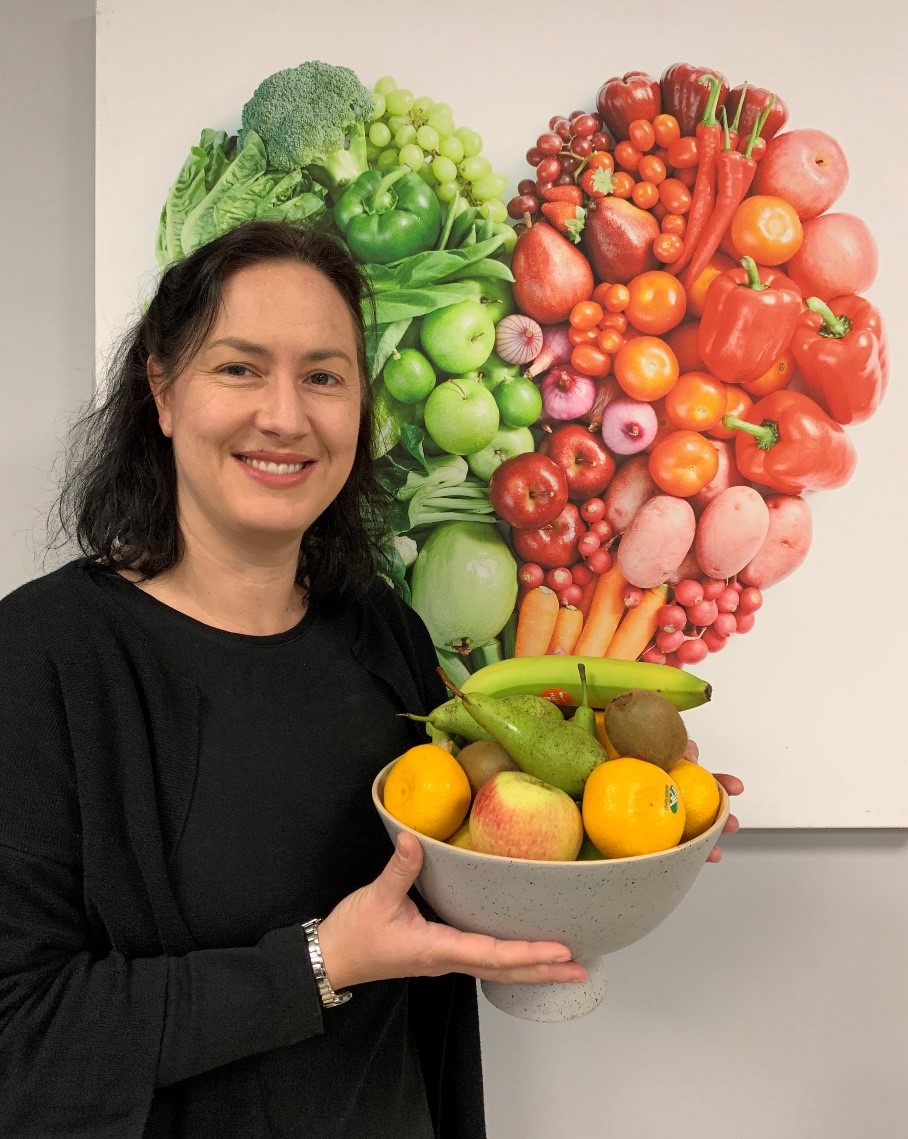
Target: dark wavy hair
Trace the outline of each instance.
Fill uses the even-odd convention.
[[[325,232],[279,222],[253,221],[241,225],[167,268],[144,315],[125,335],[112,359],[105,388],[74,425],[66,458],[66,470],[56,508],[60,534],[76,541],[82,552],[108,567],[137,570],[148,579],[176,565],[182,557],[183,545],[177,519],[176,472],[171,441],[161,431],[147,373],[149,356],[162,366],[164,384],[171,383],[203,345],[219,313],[225,281],[240,270],[266,262],[290,261],[313,267],[325,275],[341,295],[353,319],[362,392],[361,415],[353,470],[338,496],[313,523],[302,538],[297,581],[313,597],[364,593],[380,564],[389,503],[376,477],[372,451],[373,405],[367,367],[363,307],[375,309],[367,280],[343,247]]]

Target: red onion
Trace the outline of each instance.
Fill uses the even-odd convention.
[[[499,356],[507,363],[523,365],[528,364],[538,355],[543,346],[543,332],[539,324],[530,317],[517,313],[504,317],[496,327],[495,348]]]
[[[596,385],[592,378],[580,373],[568,366],[559,366],[549,371],[542,381],[540,387],[545,414],[551,419],[561,421],[579,419],[589,412],[595,400],[596,394]]]
[[[606,408],[602,417],[601,430],[603,441],[615,455],[632,455],[642,451],[654,440],[658,427],[658,419],[655,411],[650,403],[626,398],[612,400]]]
[[[605,410],[613,400],[624,397],[624,393],[614,376],[596,377],[595,381],[597,392],[594,403],[587,417],[587,423],[590,429],[594,431],[600,428]]]
[[[526,375],[532,377],[540,374],[549,369],[569,362],[574,347],[570,341],[568,334],[569,324],[542,326],[543,344],[540,351],[533,361],[532,365],[526,369]]]

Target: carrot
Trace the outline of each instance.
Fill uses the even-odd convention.
[[[577,606],[582,613],[585,619],[587,618],[591,607],[597,584],[600,575],[594,573],[587,584],[582,587],[583,591],[583,595]]]
[[[657,612],[666,603],[667,593],[667,585],[661,585],[645,591],[639,604],[628,611],[615,632],[604,655],[608,658],[635,661],[646,648],[657,629]]]
[[[584,623],[584,615],[578,607],[570,606],[563,606],[559,608],[553,633],[547,649],[547,655],[571,655]]]
[[[626,609],[622,594],[627,582],[620,570],[616,560],[608,571],[599,577],[586,622],[574,649],[575,655],[603,656]]]
[[[521,602],[515,639],[514,657],[545,655],[553,634],[560,606],[557,594],[543,585],[528,591]]]

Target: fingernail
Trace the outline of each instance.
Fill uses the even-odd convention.
[[[570,950],[562,950],[552,957],[552,963],[564,963],[569,961],[573,958]]]
[[[409,856],[408,852],[401,840],[399,836],[396,842],[396,852],[403,860],[407,860]]]

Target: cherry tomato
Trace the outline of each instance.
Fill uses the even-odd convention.
[[[735,384],[726,384],[727,397],[724,415],[732,415],[740,419],[753,405],[754,401],[748,393],[741,387]],[[729,439],[736,438],[738,432],[726,430],[721,421],[707,430],[707,434],[713,438],[722,439]]]
[[[636,148],[631,142],[624,140],[617,144],[614,151],[614,156],[615,162],[625,170],[630,171],[636,171],[642,156],[641,151]]]
[[[735,212],[730,228],[732,241],[742,257],[749,256],[759,263],[770,266],[783,264],[800,249],[803,239],[803,229],[798,215],[793,206],[783,199],[767,195],[757,195],[743,201]]]
[[[661,229],[663,233],[670,234],[674,234],[680,237],[685,233],[687,226],[687,220],[682,214],[672,213],[667,213],[661,220]]]
[[[699,371],[705,371],[705,366],[700,353],[698,341],[699,322],[687,320],[666,334],[664,338],[677,357],[680,373]]]
[[[591,156],[586,168],[588,170],[604,169],[610,171],[614,169],[614,160],[611,153],[606,150],[596,152]]]
[[[622,346],[624,342],[624,338],[620,332],[613,328],[606,327],[600,330],[597,335],[596,342],[601,350],[611,355],[617,352]]]
[[[638,172],[641,178],[656,185],[661,184],[665,179],[667,175],[667,169],[663,160],[653,155],[645,155],[641,159],[638,168]]]
[[[598,339],[598,331],[595,327],[588,329],[579,329],[575,327],[569,327],[568,332],[568,338],[571,344],[575,346],[584,343],[596,343]]]
[[[695,136],[681,136],[667,147],[667,164],[677,170],[691,169],[697,166],[699,159],[699,153],[697,140]]]
[[[680,138],[680,127],[678,121],[672,114],[660,113],[652,120],[652,124],[656,143],[662,148],[668,148]]]
[[[652,149],[656,142],[654,127],[647,119],[637,119],[629,122],[628,137],[630,142],[640,153],[645,153]]]
[[[571,367],[582,374],[593,377],[607,375],[611,367],[611,357],[595,343],[576,345],[571,353]]]
[[[612,287],[610,283],[606,282],[602,282],[594,288],[591,299],[600,305],[604,309],[606,309],[605,297],[608,289]]]
[[[635,205],[642,209],[648,210],[657,204],[659,200],[658,189],[653,183],[646,181],[640,181],[633,187],[631,198]]]
[[[657,221],[661,222],[664,217],[668,215],[668,211],[661,201],[657,201],[650,211]]]
[[[690,189],[695,185],[697,171],[695,167],[684,169],[676,168],[675,175],[680,182],[686,187]]]
[[[633,398],[649,402],[659,399],[667,394],[675,384],[679,375],[677,359],[663,339],[649,335],[641,335],[627,340],[615,357],[614,364],[615,376],[624,392]]]
[[[595,328],[603,315],[603,308],[596,302],[591,300],[578,302],[572,309],[569,316],[569,321],[572,327],[583,330]]]
[[[686,309],[686,296],[682,285],[676,277],[666,271],[652,270],[639,274],[628,283],[629,300],[625,312],[628,320],[638,331],[657,336],[675,327],[683,320]]]
[[[604,308],[611,313],[618,313],[623,312],[630,300],[630,294],[627,286],[620,284],[610,285],[605,296]]]
[[[653,245],[653,254],[661,263],[670,264],[677,261],[683,251],[683,240],[678,234],[664,232],[655,239]],[[678,215],[669,215],[673,217]]]
[[[707,291],[718,275],[736,266],[734,261],[717,252],[687,290],[688,306],[688,312],[698,317],[702,316]]]
[[[650,453],[649,472],[654,481],[665,493],[679,497],[689,497],[695,494],[710,482],[718,472],[719,458],[717,450],[707,438],[698,432],[689,430],[679,430],[667,434]]]
[[[705,371],[692,371],[681,375],[675,385],[665,398],[665,408],[668,419],[677,428],[683,428],[699,431],[715,426],[725,413],[727,398],[725,385]]]
[[[757,399],[774,392],[788,387],[796,374],[796,366],[792,353],[787,349],[783,356],[778,360],[762,375],[756,379],[742,386],[749,395]]]
[[[622,334],[629,333],[627,317],[621,312],[607,312],[600,322],[600,328],[613,328]],[[612,288],[617,287],[623,288],[626,286],[611,286]]]
[[[673,177],[665,179],[660,185],[659,190],[660,200],[672,214],[685,214],[689,209],[691,202],[691,195],[689,189],[678,179]]]
[[[626,199],[630,197],[636,180],[631,175],[625,171],[618,171],[613,176],[613,181],[612,196],[618,198]]]

